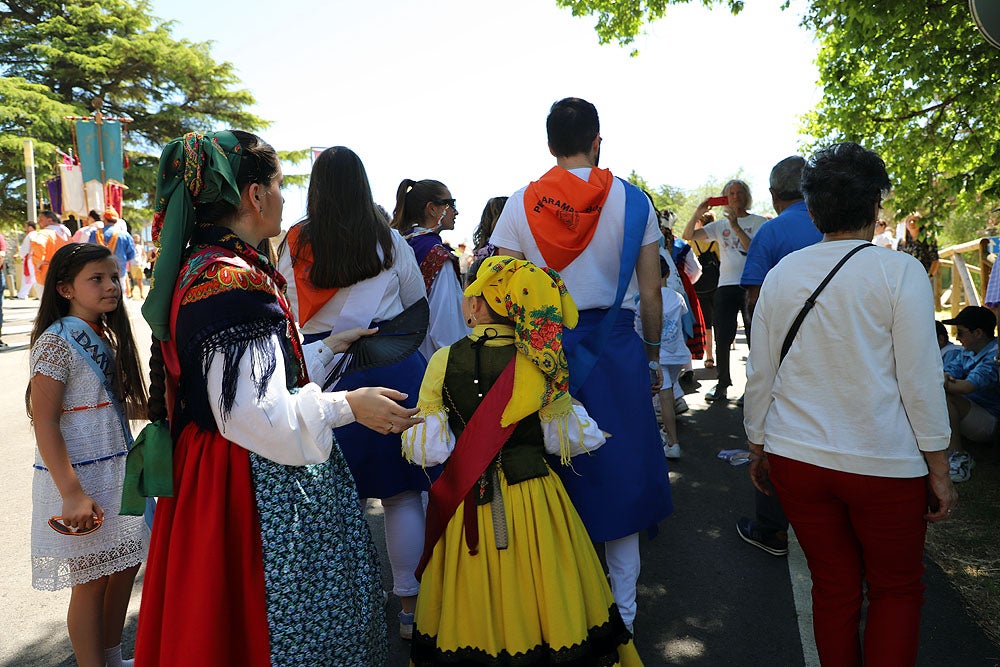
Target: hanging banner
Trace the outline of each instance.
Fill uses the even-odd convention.
[[[85,182],[95,180],[105,183],[109,181],[124,183],[124,175],[122,141],[122,127],[120,122],[112,120],[104,120],[100,125],[91,120],[76,120],[77,143],[80,163],[83,169],[83,178]]]
[[[62,203],[65,214],[72,213],[81,219],[85,218],[88,212],[81,167],[77,165],[60,164],[58,168],[60,173],[62,190]]]

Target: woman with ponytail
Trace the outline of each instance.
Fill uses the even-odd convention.
[[[453,343],[469,333],[469,327],[462,315],[462,294],[458,257],[439,235],[440,230],[453,230],[458,212],[455,200],[446,186],[439,181],[427,179],[417,181],[405,178],[397,188],[396,201],[391,226],[400,232],[412,248],[417,259],[428,295],[430,319],[427,337],[420,349],[427,360],[436,350]]]
[[[143,312],[155,338],[151,416],[167,415],[173,437],[173,495],[158,502],[145,578],[136,645],[136,662],[144,667],[184,665],[236,665],[256,667],[332,664],[384,664],[387,648],[377,554],[345,463],[332,435],[334,428],[356,421],[370,428],[402,430],[414,422],[413,412],[395,403],[405,395],[382,388],[325,393],[308,377],[324,375],[342,350],[364,332],[357,329],[303,346],[284,294],[285,281],[259,247],[279,232],[283,205],[281,168],[273,148],[251,133],[228,131],[204,134],[190,133],[167,144],[160,159],[153,231],[160,252]]]
[[[313,164],[307,199],[307,219],[293,226],[279,252],[278,267],[287,282],[289,299],[308,342],[354,326],[380,326],[426,298],[425,286],[412,250],[375,205],[364,165],[358,156],[348,148],[339,146],[325,150]],[[436,471],[429,477],[403,460],[399,431],[376,433],[355,424],[336,429],[337,440],[349,465],[361,498],[380,498],[385,512],[386,547],[393,574],[393,593],[401,598],[400,635],[407,640],[412,633],[414,608],[419,586],[414,574],[423,545],[425,517],[421,493],[427,490]],[[343,390],[369,385],[388,385],[408,394],[402,405],[414,408],[426,362],[417,350],[394,363],[344,374],[334,386]]]

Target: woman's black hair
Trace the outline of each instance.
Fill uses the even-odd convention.
[[[362,161],[351,149],[337,145],[322,152],[313,165],[307,197],[307,219],[302,223],[300,243],[308,243],[312,251],[313,259],[309,274],[310,283],[320,288],[346,287],[379,274],[382,270],[392,268],[394,260],[392,233],[387,221],[374,202],[368,178]],[[293,257],[297,252],[297,248],[289,247]]]
[[[806,204],[816,226],[823,234],[861,230],[874,223],[878,214],[877,208],[890,189],[891,185],[884,162],[877,154],[855,143],[846,142],[836,144],[816,152],[808,159],[802,171],[801,188]]]
[[[114,397],[123,404],[129,419],[147,419],[147,390],[128,315],[124,303],[120,298],[117,308],[101,317],[101,328],[115,354],[115,365],[112,381]],[[88,263],[113,258],[109,249],[100,245],[85,243],[71,243],[62,247],[54,254],[50,263],[30,340],[32,347],[50,325],[69,314],[70,302],[60,294],[58,289],[61,284],[72,283]],[[31,387],[29,382],[25,398],[26,413],[32,418]]]
[[[255,134],[237,130],[229,130],[239,142],[242,150],[240,164],[236,177],[236,183],[240,190],[253,183],[269,185],[278,171],[280,163],[275,149]],[[232,217],[237,213],[237,208],[228,202],[220,200],[213,202],[195,203],[195,219],[200,224],[216,224]]]
[[[427,204],[447,197],[448,189],[443,183],[430,179],[415,181],[411,179],[404,179],[397,188],[396,202],[391,223],[392,227],[402,233],[415,225],[422,225],[425,221]]]
[[[479,225],[474,232],[473,237],[474,250],[479,250],[483,248],[487,245],[501,213],[508,199],[506,196],[499,196],[489,199],[482,213]]]

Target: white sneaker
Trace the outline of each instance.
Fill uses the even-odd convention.
[[[681,454],[679,443],[670,444],[668,441],[668,436],[662,429],[660,432],[661,440],[665,457],[669,459],[679,459]]]

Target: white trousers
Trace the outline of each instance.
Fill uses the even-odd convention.
[[[393,575],[393,593],[401,597],[416,596],[419,591],[419,583],[415,576],[415,570],[420,560],[424,546],[425,510],[420,491],[406,491],[391,497],[380,500],[384,510],[386,546]]]
[[[17,295],[16,299],[26,299],[29,295],[31,289],[36,283],[34,267],[29,262],[28,271],[29,271],[28,275],[22,275],[22,283]]]
[[[605,543],[606,559],[609,570],[611,587],[614,599],[626,626],[632,630],[637,609],[636,598],[636,586],[640,571],[639,537],[636,533]]]

